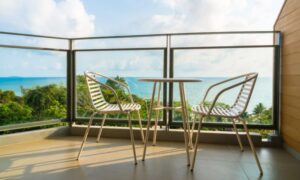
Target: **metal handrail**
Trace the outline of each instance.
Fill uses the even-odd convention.
[[[55,39],[73,41],[83,40],[102,39],[106,39],[129,38],[133,38],[152,37],[167,36],[165,37],[177,36],[181,36],[186,35],[184,36],[195,35],[218,35],[239,34],[267,34],[274,33],[272,34],[280,33],[280,31],[235,31],[203,32],[199,32],[177,33],[171,33],[151,34],[129,35],[102,36],[81,37],[75,38],[70,38],[54,36],[37,35],[33,34],[21,33],[10,32],[0,31],[0,34],[18,36],[24,36],[42,38]],[[7,48],[28,49],[37,50],[60,51],[66,51],[70,50],[75,51],[104,51],[127,50],[159,50],[166,47],[155,47],[123,48],[107,48],[77,49],[70,49],[72,48],[66,49],[41,47],[31,46],[23,46],[3,44],[0,44],[0,48]],[[172,47],[178,49],[207,49],[230,48],[259,48],[274,47],[274,45],[242,45],[238,46],[214,46],[192,47]]]
[[[25,36],[43,38],[55,39],[68,40],[78,40],[97,39],[117,38],[137,38],[144,37],[163,36],[173,36],[192,35],[207,35],[226,34],[261,34],[276,33],[280,33],[280,31],[225,31],[205,32],[197,32],[177,33],[166,33],[146,34],[142,34],[128,35],[124,35],[104,36],[96,36],[84,37],[70,38],[55,36],[38,35],[34,34],[24,33],[20,33],[10,32],[0,31],[0,34],[12,35],[19,36]]]
[[[26,46],[10,45],[1,45],[0,43],[0,48],[8,48],[21,49],[25,49],[38,50],[53,51],[63,51],[65,52],[70,50],[68,49],[52,48],[41,47],[31,46]]]
[[[133,50],[137,51],[150,50],[162,50],[166,48],[164,47],[157,47],[141,48],[136,48],[132,47],[134,48],[102,48],[86,49],[73,49],[73,51],[79,51],[77,52],[84,51],[128,51]]]
[[[139,38],[144,37],[163,36],[172,36],[191,35],[207,35],[226,34],[259,34],[274,33],[278,33],[281,31],[217,31],[215,32],[197,32],[179,33],[167,33],[149,34],[131,35],[124,35],[106,36],[102,36],[86,37],[70,38],[73,40],[82,40],[95,39],[99,39],[118,38]]]
[[[0,31],[0,34],[10,35],[21,36],[35,37],[40,38],[44,38],[55,39],[68,40],[71,38],[60,37],[56,36],[52,36],[38,35],[34,34],[22,33],[10,32]]]

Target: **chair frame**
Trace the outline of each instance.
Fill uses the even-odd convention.
[[[252,85],[245,104],[243,108],[237,115],[233,116],[217,116],[219,117],[231,118],[232,119],[233,128],[235,132],[238,142],[241,151],[244,151],[243,147],[236,125],[236,121],[240,122],[241,121],[243,125],[243,127],[246,133],[247,138],[258,167],[261,175],[263,174],[263,171],[254,146],[251,137],[250,137],[246,122],[241,117],[241,116],[245,111],[249,103],[258,75],[258,73],[249,73],[242,75],[231,78],[214,84],[210,86],[207,90],[201,103],[200,104],[204,103],[210,91],[215,87],[228,82],[243,78],[245,78],[245,80],[243,80],[230,86],[223,89],[218,92],[209,108],[208,112],[205,114],[201,114],[198,112],[192,111],[195,115],[199,114],[199,122],[197,134],[196,138],[192,163],[190,170],[193,171],[195,163],[199,141],[200,130],[201,130],[203,119],[206,117],[212,116],[216,116],[211,114],[220,96],[224,93],[237,87],[242,86],[238,96],[235,102],[231,107],[232,108],[235,106],[241,95],[245,84],[248,82],[253,81]],[[196,126],[194,121],[192,126]]]
[[[96,142],[99,143],[103,128],[107,115],[107,114],[118,113],[127,114],[130,133],[130,137],[133,150],[134,160],[135,164],[137,164],[136,152],[135,147],[133,131],[132,126],[132,122],[131,113],[135,111],[137,112],[139,120],[139,124],[140,128],[141,136],[142,141],[144,142],[144,134],[143,132],[141,119],[140,112],[139,110],[124,110],[116,92],[112,87],[98,81],[95,78],[96,76],[106,78],[104,79],[110,80],[116,83],[127,90],[128,95],[130,99],[131,104],[135,104],[130,90],[127,84],[118,81],[114,79],[108,77],[96,72],[85,72],[84,74],[87,82],[88,84],[88,79],[93,81],[95,83],[99,84],[99,87],[103,86],[112,92],[116,100],[116,104],[118,105],[119,109],[118,111],[115,110],[111,112],[107,111],[104,111],[98,110],[92,102],[94,111],[91,116],[86,130],[83,139],[77,158],[78,161],[79,159],[82,151],[92,124],[95,115],[98,114],[103,114],[103,117],[100,128],[98,133]],[[89,93],[91,101],[93,101],[91,93],[89,87]],[[95,77],[90,76],[92,75],[95,76]],[[100,90],[101,92],[101,87]]]

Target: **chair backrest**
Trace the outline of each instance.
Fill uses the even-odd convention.
[[[101,83],[96,79],[96,75],[94,73],[90,72],[86,72],[84,73],[85,77],[88,87],[89,92],[93,107],[98,110],[101,110],[107,107],[109,104],[105,99],[101,89]]]
[[[258,76],[258,73],[250,73],[244,76],[245,78],[242,84],[241,83],[241,88],[235,102],[231,108],[236,111],[239,115],[243,114],[247,108],[249,102],[252,95],[253,90],[255,86],[256,81]]]

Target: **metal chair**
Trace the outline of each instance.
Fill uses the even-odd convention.
[[[201,103],[198,105],[192,107],[192,112],[196,115],[200,115],[200,119],[195,143],[195,147],[194,152],[192,164],[190,170],[193,171],[195,163],[197,152],[199,136],[202,122],[205,117],[215,116],[213,117],[222,117],[232,119],[232,123],[241,151],[243,151],[243,147],[237,129],[236,125],[236,121],[241,121],[246,132],[247,137],[258,167],[261,174],[263,174],[263,171],[256,153],[256,151],[250,136],[245,120],[242,119],[241,116],[245,111],[248,105],[250,99],[257,79],[258,73],[247,73],[249,74],[242,75],[228,79],[212,85],[208,89]],[[221,95],[224,93],[239,87],[241,87],[237,97],[234,104],[229,108],[219,107],[215,105]],[[211,105],[205,105],[205,101],[210,91],[214,88],[220,85],[226,83],[234,83],[219,91],[219,92],[215,97]]]
[[[97,137],[97,142],[99,142],[102,131],[106,118],[107,114],[118,113],[128,114],[128,120],[130,135],[133,151],[135,164],[137,164],[136,153],[135,148],[134,137],[132,127],[131,117],[131,113],[135,111],[138,115],[141,135],[142,139],[144,143],[144,137],[141,120],[139,109],[140,111],[141,107],[140,104],[134,103],[129,87],[125,84],[114,79],[105,76],[95,72],[86,72],[84,73],[86,80],[87,84],[94,111],[90,118],[89,123],[84,136],[79,153],[78,152],[77,160],[79,160],[81,152],[82,152],[84,144],[86,141],[93,119],[96,114],[103,114],[104,116]],[[126,89],[131,102],[126,104],[122,104],[119,100],[118,96],[116,92],[112,87],[102,83],[95,78],[97,77],[101,77],[114,82]],[[116,104],[111,104],[106,101],[101,89],[102,87],[106,88],[112,92],[116,100]]]

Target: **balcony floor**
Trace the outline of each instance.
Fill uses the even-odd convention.
[[[140,141],[137,142],[138,166],[133,165],[132,151],[129,140],[125,139],[111,139],[103,138],[100,143],[95,143],[95,138],[92,137],[88,139],[86,146],[79,161],[75,160],[81,141],[81,137],[77,136],[67,136],[65,137],[13,144],[0,147],[0,179],[40,179],[44,180],[49,179],[69,179],[73,180],[82,179],[127,180],[140,179],[171,179],[175,180],[190,179],[196,180],[201,179],[259,179],[259,173],[251,152],[247,146],[245,152],[240,152],[238,146],[231,146],[207,144],[200,144],[196,165],[193,174],[189,171],[186,165],[186,155],[183,143],[158,142],[157,146],[149,146],[146,161],[142,163],[141,158],[143,147]],[[300,162],[283,150],[274,148],[257,148],[264,172],[262,179],[299,179],[300,175]]]

